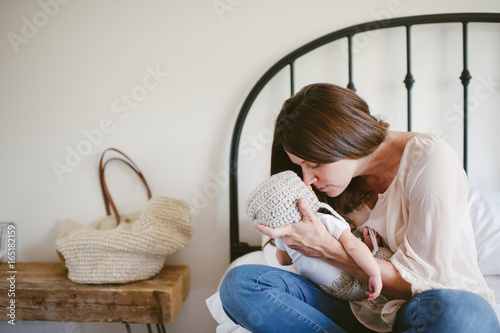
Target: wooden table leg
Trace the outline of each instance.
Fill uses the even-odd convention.
[[[164,324],[156,324],[157,332],[160,333],[166,333],[166,329]]]

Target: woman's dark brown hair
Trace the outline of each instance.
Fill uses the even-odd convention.
[[[271,163],[271,175],[286,170],[292,170],[302,177],[301,168],[290,161],[286,151],[304,160],[315,163],[331,163],[346,159],[358,159],[369,155],[375,151],[386,138],[389,125],[371,115],[367,103],[352,91],[332,84],[320,83],[306,86],[295,95],[285,101],[276,121],[272,148]],[[355,177],[345,191],[336,198],[329,198],[322,193],[317,192],[319,199],[326,201],[341,214],[345,215],[358,207],[370,197],[370,193],[363,193],[362,188],[363,178]]]

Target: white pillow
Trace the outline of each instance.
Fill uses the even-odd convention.
[[[500,192],[491,190],[471,189],[469,196],[469,207],[474,231],[477,250],[479,267],[483,275],[500,275]]]
[[[222,305],[220,298],[219,292],[216,293],[207,299],[206,298],[206,303],[213,318],[217,321],[218,325],[216,328],[216,333],[249,333],[249,331],[238,325],[231,320],[223,310]]]

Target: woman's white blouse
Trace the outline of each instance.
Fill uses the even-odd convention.
[[[466,175],[456,153],[451,146],[435,135],[422,133],[409,140],[402,156],[398,172],[388,189],[380,195],[376,204],[363,225],[371,227],[380,234],[384,242],[395,254],[390,260],[405,281],[411,283],[413,296],[428,289],[443,288],[450,288],[470,291],[482,296],[496,309],[493,293],[488,287],[479,269],[472,225],[467,203],[468,193],[468,184]],[[359,320],[369,327],[385,331],[390,329],[398,309],[404,301],[394,300],[386,303],[382,310],[382,317],[389,327],[376,322],[380,315],[370,314],[370,308],[365,301],[351,303],[351,307]]]

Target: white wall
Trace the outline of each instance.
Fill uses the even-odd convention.
[[[57,261],[54,243],[63,220],[70,216],[87,224],[104,215],[96,171],[99,156],[103,149],[112,146],[120,148],[136,160],[150,182],[153,192],[183,199],[192,206],[195,232],[190,245],[168,259],[169,264],[189,264],[191,272],[191,287],[189,296],[174,323],[166,326],[170,332],[213,332],[216,328],[204,301],[215,289],[229,261],[227,165],[232,128],[243,99],[256,81],[275,61],[306,42],[342,27],[376,19],[389,12],[392,17],[445,12],[500,12],[498,0],[462,1],[362,0],[357,2],[316,0],[246,1],[241,0],[141,1],[103,1],[51,0],[29,1],[1,0],[0,5],[0,196],[0,221],[14,221],[18,227],[17,261]],[[4,322],[0,326],[1,332],[101,332],[124,331],[124,326],[112,324],[18,323],[15,329]],[[122,213],[138,210],[145,201],[139,182],[128,179],[129,174],[119,169],[110,178],[110,186]],[[86,155],[67,159],[69,150],[78,150]],[[89,144],[89,132],[95,142]],[[157,80],[150,78],[153,71]]]

